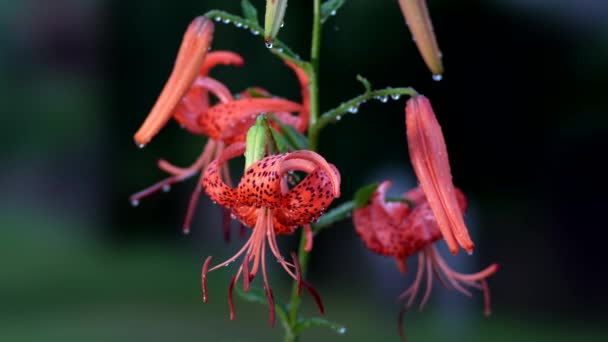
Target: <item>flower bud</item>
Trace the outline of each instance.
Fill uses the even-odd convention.
[[[424,60],[427,66],[433,74],[433,79],[439,81],[443,73],[442,55],[438,46],[425,0],[398,0],[407,24],[418,49]]]
[[[267,48],[272,48],[273,42],[277,35],[279,30],[283,24],[283,20],[285,13],[287,5],[287,0],[267,0],[266,3],[265,22],[264,37],[266,44]]]

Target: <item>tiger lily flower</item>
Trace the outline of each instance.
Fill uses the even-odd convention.
[[[428,99],[420,94],[409,99],[405,107],[406,133],[410,157],[414,170],[439,226],[441,232],[452,254],[456,254],[459,245],[469,253],[472,253],[474,246],[463,219],[462,211],[458,204],[457,193],[453,184],[446,146],[442,131]]]
[[[432,288],[433,273],[444,286],[453,288],[470,297],[471,293],[466,287],[476,288],[483,292],[485,304],[485,314],[490,315],[490,293],[485,279],[497,272],[498,264],[493,264],[479,272],[471,274],[465,274],[457,272],[450,268],[437,251],[433,244],[443,238],[439,226],[439,222],[422,188],[418,187],[405,193],[403,198],[414,204],[413,208],[406,202],[385,202],[386,191],[393,185],[390,181],[383,181],[374,193],[369,204],[354,211],[353,220],[356,231],[368,248],[373,251],[380,254],[394,257],[401,272],[406,272],[406,258],[418,253],[418,263],[417,270],[413,284],[400,295],[399,299],[406,301],[399,315],[401,323],[406,310],[411,307],[421,287],[426,271],[426,289],[418,309],[422,310],[429,298]],[[464,211],[467,205],[465,195],[457,188],[453,189],[460,209]],[[400,333],[403,337],[403,331],[400,323]]]
[[[142,146],[149,142],[172,117],[184,128],[194,134],[208,136],[208,140],[197,160],[189,167],[178,167],[162,159],[158,161],[158,168],[172,175],[131,196],[130,200],[133,205],[137,205],[141,199],[161,190],[168,191],[172,184],[186,180],[200,172],[224,150],[225,146],[236,141],[243,141],[245,133],[258,114],[266,112],[277,112],[277,117],[302,132],[306,130],[308,123],[308,110],[304,111],[304,106],[294,102],[274,97],[262,99],[234,99],[229,89],[220,82],[208,76],[211,69],[218,65],[243,65],[242,57],[230,51],[207,51],[212,39],[213,23],[207,19],[199,16],[189,26],[179,51],[173,71],[151,112],[135,135],[135,142]],[[202,189],[199,181],[191,196],[183,227],[184,234],[189,232],[195,209]],[[224,165],[222,172],[225,181],[231,183],[228,167]],[[288,65],[295,71],[302,84],[303,72],[294,65]],[[220,103],[210,106],[209,91],[217,98]],[[308,103],[308,88],[302,90],[304,104]],[[229,225],[225,223],[224,232],[227,240],[229,235]],[[300,116],[292,116],[290,112],[300,112]]]
[[[312,286],[302,279],[298,259],[292,253],[292,262],[286,261],[280,253],[276,239],[276,235],[292,235],[298,226],[308,227],[310,223],[318,219],[335,198],[340,197],[340,174],[336,168],[315,152],[303,150],[282,154],[268,156],[251,164],[245,171],[237,187],[232,188],[222,180],[220,169],[229,160],[242,155],[245,150],[245,143],[234,143],[225,149],[223,153],[206,168],[202,181],[205,191],[214,202],[230,209],[234,217],[253,230],[249,239],[235,255],[210,269],[211,256],[207,258],[202,269],[202,281],[203,301],[207,301],[206,279],[209,272],[230,264],[243,255],[243,260],[230,284],[228,294],[231,320],[236,318],[232,293],[237,280],[242,276],[244,291],[248,291],[250,283],[261,267],[263,280],[270,311],[270,324],[274,326],[275,318],[274,299],[267,275],[265,250],[267,245],[283,269],[297,282],[299,289],[303,285],[314,298],[321,314],[324,310],[319,296]],[[288,182],[289,174],[292,170],[308,173],[299,183],[291,188]]]
[[[441,80],[443,72],[442,55],[439,49],[428,10],[425,0],[399,0],[400,7],[406,22],[419,51],[425,63],[432,73],[433,79],[437,81]]]

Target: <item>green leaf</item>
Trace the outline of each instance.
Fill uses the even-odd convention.
[[[293,149],[297,150],[308,149],[308,139],[291,126],[285,124],[275,116],[272,116],[273,120],[279,124],[281,131],[287,142]]]
[[[241,0],[241,5],[243,13],[244,18],[258,25],[259,25],[258,16],[256,8],[251,4],[249,0]]]
[[[324,327],[334,331],[339,334],[342,335],[346,333],[346,327],[340,324],[329,321],[318,317],[302,320],[297,323],[293,329],[293,334],[297,335],[301,333],[306,329],[317,326],[320,327]]]
[[[364,77],[358,74],[356,77],[357,80],[362,83],[367,93],[371,92],[371,83]]]
[[[375,192],[379,185],[378,183],[373,183],[362,187],[358,189],[354,196],[354,205],[355,209],[358,208],[365,206],[369,203],[374,192]]]
[[[284,136],[282,135],[278,132],[272,127],[271,128],[272,135],[277,145],[280,154],[281,153],[286,153],[287,151],[287,146],[288,144]]]
[[[321,9],[321,23],[323,23],[332,16],[334,16],[337,12],[337,11],[341,6],[345,4],[346,0],[327,0],[322,4]]]
[[[313,233],[316,234],[322,229],[327,227],[339,221],[350,217],[352,211],[355,207],[355,201],[348,201],[330,210],[321,216],[317,222],[312,225]]]

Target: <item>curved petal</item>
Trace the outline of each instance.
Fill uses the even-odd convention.
[[[408,145],[410,157],[413,167],[435,216],[445,240],[453,255],[458,251],[458,245],[462,246],[468,253],[472,252],[474,245],[468,233],[455,193],[444,137],[434,114],[430,103],[426,97],[420,95],[410,98],[407,103],[405,111]]]
[[[293,70],[297,77],[300,84],[302,101],[302,108],[300,112],[299,119],[295,126],[294,126],[299,132],[303,133],[308,128],[310,113],[310,97],[309,78],[306,72],[292,62],[287,60],[284,63],[288,66]]]
[[[221,155],[208,165],[202,178],[202,185],[205,191],[211,199],[213,201],[225,207],[233,207],[237,202],[237,191],[229,186],[222,180],[221,171],[221,166],[229,160],[242,155],[245,149],[245,143],[235,143],[226,148]]]
[[[406,203],[398,202],[385,202],[386,191],[392,186],[392,182],[388,181],[383,181],[373,194],[370,204],[356,210],[353,217],[356,231],[369,249],[380,254],[394,256],[399,256],[403,253],[403,249],[407,242],[403,237],[404,233],[408,228],[406,220],[410,212],[410,208]]]
[[[184,97],[173,114],[174,118],[185,128],[190,132],[194,134],[204,134],[205,128],[200,125],[197,118],[203,113],[207,111],[209,107],[209,101],[208,92],[210,91],[223,103],[233,100],[230,90],[222,83],[210,77],[198,77],[195,81],[190,89]]]
[[[199,73],[200,76],[207,76],[211,69],[218,65],[231,65],[241,67],[244,63],[243,58],[239,54],[229,51],[217,50],[208,53],[203,64]]]
[[[232,142],[232,138],[236,136],[241,135],[251,126],[259,114],[269,112],[292,112],[299,111],[301,106],[294,102],[282,99],[270,98],[247,98],[243,99],[239,99],[225,103],[221,103],[213,106],[206,112],[201,115],[198,122],[206,127],[206,135],[216,140],[224,140],[228,143]]]
[[[214,25],[212,21],[201,16],[194,19],[189,26],[184,36],[176,61],[174,68],[170,76],[154,106],[144,122],[134,136],[136,143],[140,145],[145,145],[153,138],[168,121],[171,117],[174,110],[194,81],[202,65],[213,37]]]

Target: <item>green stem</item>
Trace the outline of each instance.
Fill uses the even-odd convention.
[[[418,94],[414,89],[410,87],[404,88],[387,88],[379,90],[368,91],[343,103],[339,106],[324,113],[320,116],[314,125],[312,123],[309,129],[309,142],[310,146],[317,146],[321,129],[325,127],[327,124],[338,121],[343,115],[356,113],[358,109],[359,105],[371,99],[377,98],[378,99],[386,98],[390,96],[402,96],[400,95],[414,96]]]
[[[319,77],[318,79],[320,60],[321,24],[321,0],[313,0],[313,28],[311,46],[311,60],[309,73],[310,81],[310,127],[315,126],[319,117],[320,110],[319,107]],[[297,283],[295,281],[292,288],[291,302],[289,308],[289,324],[291,329],[285,333],[285,342],[293,342],[298,340],[298,334],[293,332],[298,322],[298,315],[300,303],[300,298],[298,291]],[[305,278],[308,269],[309,253],[305,250],[306,242],[306,233],[302,230],[298,252],[298,260],[300,264],[302,278]],[[318,147],[316,143],[309,144],[309,150],[315,151]],[[309,136],[313,132],[309,129]]]
[[[313,27],[311,47],[311,63],[312,69],[310,73],[310,125],[311,127],[315,125],[319,116],[319,82],[318,75],[319,77],[320,54],[321,30],[321,0],[314,0],[313,5]],[[315,150],[317,146],[310,146],[310,150]]]

